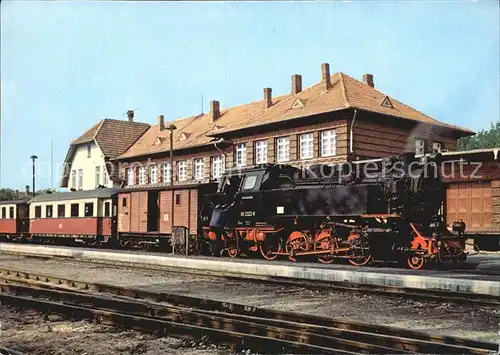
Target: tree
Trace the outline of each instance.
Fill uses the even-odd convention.
[[[496,122],[492,122],[489,129],[482,130],[475,135],[470,137],[464,137],[459,139],[457,143],[457,150],[461,151],[466,150],[486,148],[491,148],[500,147],[500,120]]]
[[[7,188],[3,188],[1,189],[0,190],[0,201],[5,200],[14,200],[18,198],[19,193],[12,189]]]

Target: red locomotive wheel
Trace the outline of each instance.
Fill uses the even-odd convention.
[[[290,261],[296,261],[296,259],[293,255],[298,251],[308,251],[308,241],[307,237],[304,233],[299,231],[296,231],[291,233],[286,242],[285,248],[286,252],[289,256],[288,257]]]
[[[239,251],[236,247],[232,246],[234,247],[229,247],[228,249],[228,253],[229,257],[234,258],[235,258],[239,255]]]
[[[365,255],[363,256],[352,256],[348,259],[351,264],[355,266],[362,266],[366,265],[371,262],[372,258],[372,256],[370,255]]]
[[[411,269],[416,270],[421,269],[424,267],[425,263],[425,259],[422,255],[418,254],[413,254],[415,255],[410,255],[407,260],[408,265]]]
[[[259,244],[259,248],[261,255],[267,260],[274,260],[280,255],[274,254],[272,253],[274,252],[281,252],[282,248],[280,241],[276,246],[272,247],[269,245],[265,245],[266,243],[264,242]]]

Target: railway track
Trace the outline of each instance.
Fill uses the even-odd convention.
[[[25,308],[33,308],[45,312],[61,314],[79,319],[83,318],[114,325],[153,333],[195,337],[208,336],[212,342],[228,344],[256,351],[275,352],[346,354],[361,353],[409,353],[488,354],[498,349],[495,344],[451,337],[445,337],[389,327],[342,321],[319,317],[265,309],[180,295],[145,291],[117,286],[66,279],[45,275],[31,274],[18,271],[1,269],[0,274],[0,298],[3,303]]]
[[[358,292],[393,297],[404,297],[413,299],[462,304],[474,306],[500,307],[500,297],[489,295],[471,294],[463,292],[456,292],[432,289],[421,289],[391,286],[380,286],[365,284],[357,284],[345,282],[307,281],[290,278],[243,274],[236,272],[225,272],[207,270],[172,267],[158,266],[151,264],[145,264],[129,262],[121,262],[105,260],[91,260],[60,256],[44,256],[33,254],[3,253],[5,254],[44,259],[54,259],[74,262],[74,261],[118,267],[134,268],[186,274],[193,274],[221,278],[228,280],[242,280],[261,283],[283,285],[316,289],[327,289],[342,292]]]

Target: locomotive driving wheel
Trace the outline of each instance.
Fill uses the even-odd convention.
[[[371,262],[372,258],[372,255],[370,254],[367,254],[363,255],[358,255],[350,256],[348,260],[350,261],[348,262],[355,266],[362,266],[366,265]]]
[[[307,251],[309,248],[309,244],[308,239],[305,233],[301,231],[293,231],[289,236],[286,242],[285,249],[288,256],[289,260],[296,261],[295,254],[296,252]]]
[[[315,249],[316,251],[321,250],[334,250],[333,245],[334,241],[333,238],[330,233],[326,234],[322,233],[316,237],[315,245]],[[325,264],[331,264],[335,259],[332,253],[328,253],[326,254],[320,254],[316,257],[318,261],[319,262]]]
[[[410,255],[408,256],[407,263],[410,268],[414,270],[422,269],[424,267],[425,263],[425,259],[423,255],[415,253],[416,254]]]
[[[228,253],[229,257],[234,258],[235,258],[239,255],[239,251],[237,247],[235,246],[229,246],[228,249]]]
[[[261,255],[267,260],[272,260],[276,259],[279,255],[273,253],[278,253],[282,251],[282,247],[281,242],[279,239],[274,246],[272,242],[266,241],[260,243],[259,248]]]

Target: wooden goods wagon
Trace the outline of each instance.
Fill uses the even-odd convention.
[[[447,194],[444,209],[447,224],[451,224],[455,221],[463,220],[466,224],[466,233],[475,239],[475,243],[483,249],[495,250],[499,248],[500,238],[500,148],[498,149],[481,149],[462,152],[451,152],[443,154],[445,161],[443,172],[443,178],[447,185]]]
[[[33,238],[40,237],[65,237],[79,239],[102,241],[106,241],[116,233],[116,195],[119,189],[95,189],[97,190],[57,193],[40,195],[33,198],[30,202],[30,233]]]
[[[135,188],[128,191],[123,191],[118,194],[118,235],[121,241],[127,237],[159,239],[171,236],[176,227],[185,229],[189,235],[194,237],[201,233],[200,226],[203,221],[199,220],[199,211],[203,203],[205,194],[216,192],[216,183],[167,187],[143,189]]]
[[[29,221],[27,200],[22,200],[0,201],[0,236],[6,237],[17,236],[21,236],[27,234],[29,231]]]

